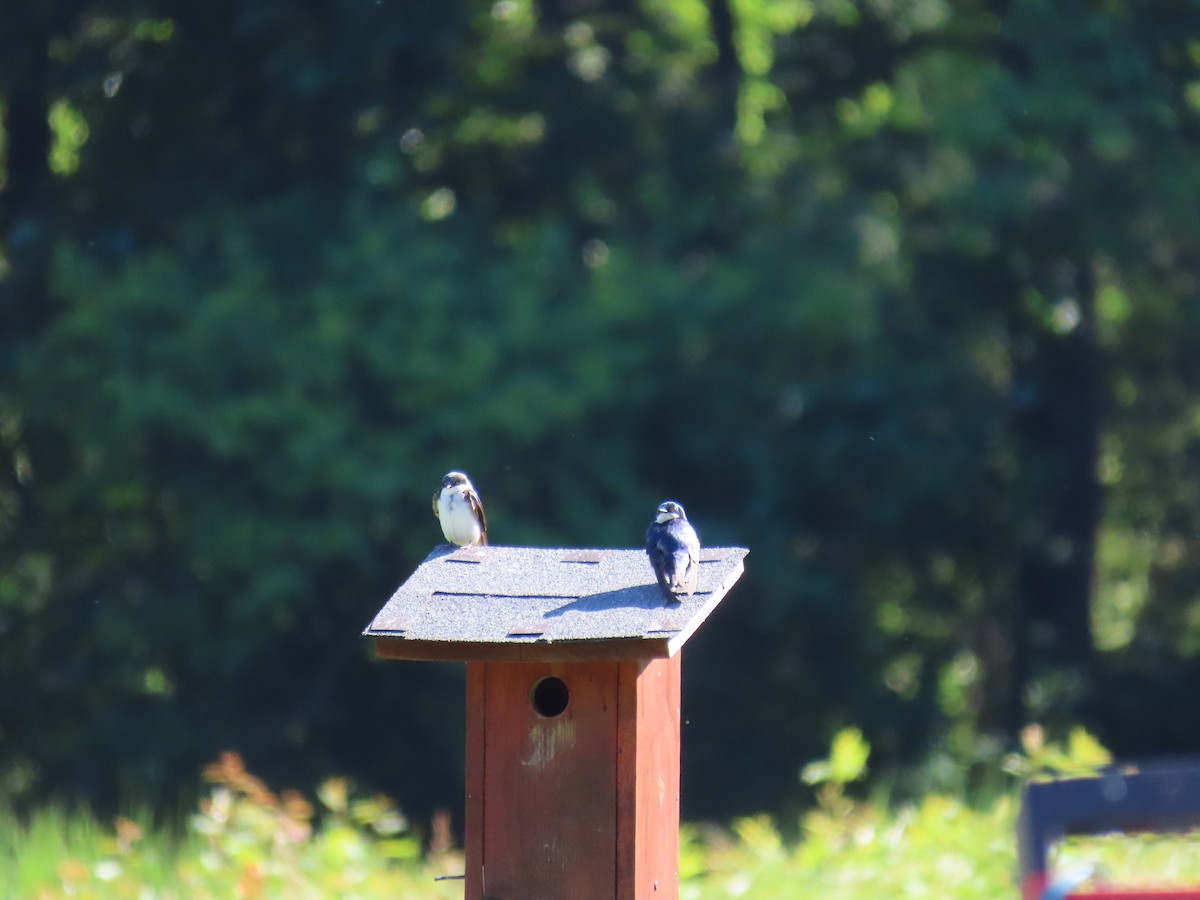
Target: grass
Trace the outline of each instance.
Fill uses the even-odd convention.
[[[434,882],[435,874],[462,872],[462,858],[456,851],[424,852],[406,830],[391,834],[378,829],[381,804],[368,815],[354,815],[351,804],[315,828],[301,806],[289,811],[283,798],[250,797],[218,786],[182,837],[171,837],[124,817],[107,826],[85,814],[45,808],[23,827],[8,819],[0,824],[0,897],[38,900],[65,898],[129,898],[133,900],[167,900],[201,898],[441,898],[462,896],[462,881]],[[681,837],[681,898],[772,898],[1013,897],[1012,805],[1006,798],[984,813],[971,810],[948,798],[929,798],[920,805],[893,812],[857,804],[844,816],[826,810],[813,813],[805,821],[805,839],[789,846],[765,815],[737,820],[730,831],[686,826]]]
[[[41,810],[24,823],[0,816],[0,899],[53,900],[60,898],[129,898],[133,900],[230,900],[234,898],[441,898],[462,896],[461,882],[434,882],[434,873],[462,872],[462,858],[449,848],[426,851],[401,814],[385,797],[351,798],[344,780],[330,779],[318,790],[319,814],[307,800],[294,792],[274,793],[244,769],[238,756],[228,753],[204,772],[213,787],[181,835],[151,828],[148,817],[120,817],[108,826],[85,812],[69,813],[55,806]]]
[[[715,835],[699,841],[691,829],[686,830],[681,857],[681,897],[687,900],[736,897],[759,900],[848,898],[852,900],[879,900],[883,898],[1016,898],[1014,822],[1015,804],[1004,797],[985,810],[973,810],[952,798],[933,796],[895,811],[864,804],[820,810],[805,817],[802,840],[792,846],[784,842],[768,818],[756,817],[736,821],[731,836]]]
[[[128,898],[132,900],[254,900],[258,898],[316,898],[412,900],[462,897],[462,881],[434,881],[436,875],[462,873],[462,853],[452,847],[446,820],[435,821],[431,839],[421,839],[386,797],[354,797],[343,779],[325,781],[313,803],[293,792],[274,793],[246,770],[237,756],[229,753],[204,771],[212,790],[181,832],[154,828],[148,814],[100,822],[88,813],[47,806],[22,823],[0,812],[0,899],[55,900],[62,898]],[[682,900],[741,898],[748,900],[878,900],[882,898],[1017,898],[1015,825],[1017,794],[1001,792],[990,802],[973,806],[937,793],[903,806],[849,800],[843,787],[865,771],[866,745],[850,740],[810,771],[820,804],[803,818],[799,841],[787,841],[766,815],[738,819],[728,828],[685,826],[681,835],[680,874]],[[1200,884],[1200,837],[1102,837],[1068,840],[1054,850],[1052,870],[1066,872],[1088,864],[1119,884]]]
[[[1181,835],[1103,835],[1069,838],[1053,849],[1050,858],[1051,871],[1062,873],[1079,873],[1081,887],[1090,887],[1107,882],[1128,885],[1171,887],[1196,887],[1200,882],[1200,834],[1193,833]]]

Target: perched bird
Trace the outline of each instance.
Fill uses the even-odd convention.
[[[700,546],[696,532],[688,521],[683,507],[679,503],[667,500],[658,506],[655,517],[646,532],[646,550],[660,587],[668,601],[677,601],[681,599],[680,595],[692,595],[696,588],[700,556]]]
[[[440,521],[443,534],[450,543],[460,546],[487,545],[487,524],[483,506],[478,493],[466,475],[456,471],[451,471],[443,477],[439,491],[433,495],[433,511]]]

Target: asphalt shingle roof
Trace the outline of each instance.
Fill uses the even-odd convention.
[[[363,634],[375,639],[377,655],[392,658],[463,660],[492,659],[651,658],[674,655],[740,577],[747,548],[703,548],[696,594],[669,604],[660,592],[644,549],[557,549],[493,546],[458,548],[445,544],[436,547],[378,613]]]

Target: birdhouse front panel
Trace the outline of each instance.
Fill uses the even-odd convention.
[[[541,663],[469,663],[468,670],[466,897],[499,900],[629,900],[636,898],[676,899],[678,886],[680,655],[670,659]]]
[[[533,900],[544,898],[612,899],[615,895],[617,812],[618,662],[487,664],[473,676],[483,679],[479,729],[483,739],[482,756],[482,891],[479,896]]]

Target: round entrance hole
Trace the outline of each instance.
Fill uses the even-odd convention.
[[[563,713],[568,705],[570,697],[567,685],[559,678],[552,676],[540,678],[533,686],[531,692],[531,702],[534,709],[539,715],[549,718],[555,717]]]

